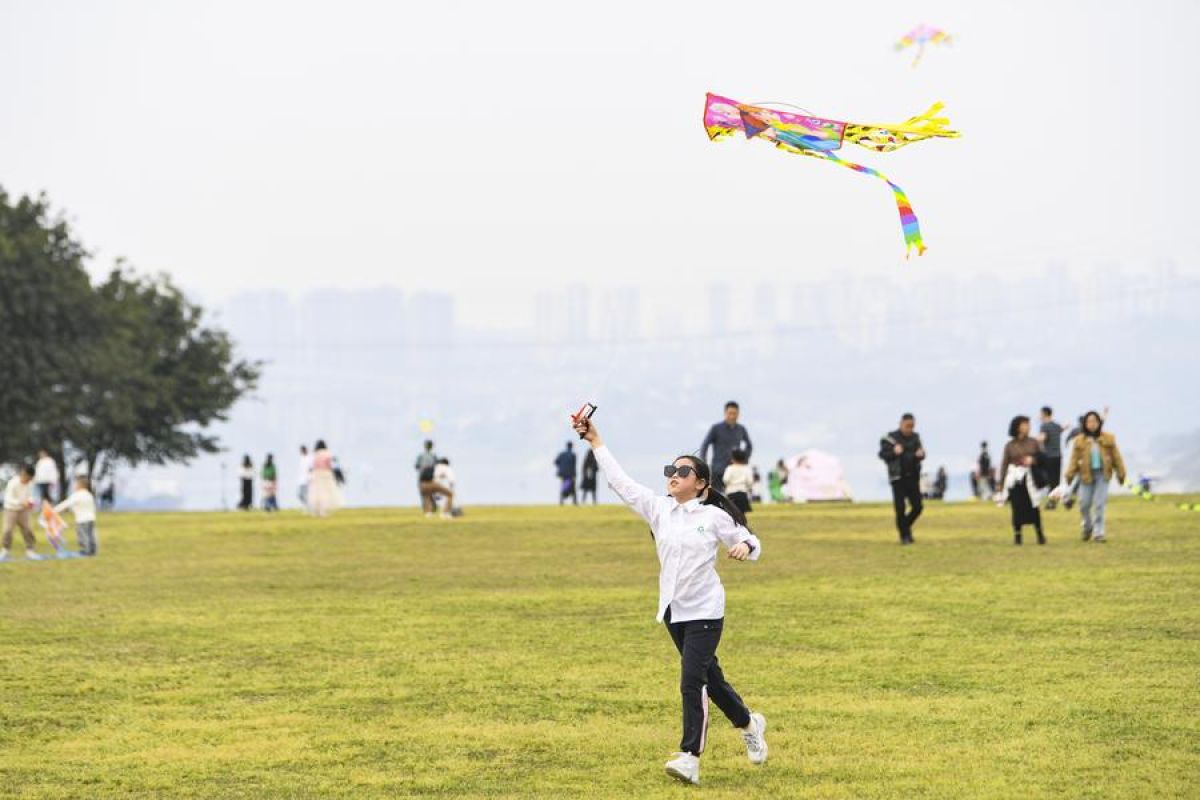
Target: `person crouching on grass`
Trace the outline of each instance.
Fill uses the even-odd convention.
[[[711,487],[710,467],[697,456],[680,456],[664,468],[669,496],[663,496],[629,478],[604,444],[594,424],[586,419],[574,423],[575,430],[590,444],[611,489],[650,525],[660,563],[658,621],[664,623],[680,655],[683,728],[680,752],[664,766],[668,775],[686,783],[699,784],[699,758],[706,744],[710,698],[741,732],[751,764],[763,764],[769,752],[764,738],[766,719],[761,713],[751,712],[725,677],[716,655],[724,624],[725,592],[715,569],[718,547],[727,548],[728,557],[740,561],[759,559],[762,544],[748,528],[745,515],[724,496]]]

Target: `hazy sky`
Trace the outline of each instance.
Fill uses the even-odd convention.
[[[1191,136],[1199,124],[1200,2],[853,3],[606,3],[20,2],[0,0],[0,183],[11,193],[46,191],[98,255],[97,268],[122,254],[143,270],[168,271],[187,287],[215,297],[246,288],[393,285],[416,288],[487,291],[498,307],[538,282],[615,284],[838,278],[887,270],[964,271],[1030,270],[1056,259],[1080,270],[1173,257],[1186,272],[1197,269],[1196,163]],[[874,179],[744,141],[709,144],[700,123],[706,89],[749,101],[787,101],[823,116],[860,121],[899,121],[940,99],[963,139],[926,142],[887,156],[851,148],[845,154],[882,170],[907,191],[922,222],[929,254],[906,264],[891,192]],[[931,48],[917,69],[890,47],[900,34],[923,20],[956,34],[954,46]]]

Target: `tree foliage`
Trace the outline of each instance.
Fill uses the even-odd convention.
[[[224,419],[237,400],[255,387],[261,365],[238,358],[232,341],[224,331],[205,324],[203,308],[188,300],[165,276],[139,276],[120,262],[101,283],[93,286],[83,265],[88,255],[61,217],[52,217],[45,197],[13,201],[0,189],[0,368],[5,370],[4,390],[0,390],[0,462],[26,461],[38,448],[46,447],[61,464],[85,463],[89,476],[106,472],[118,461],[129,465],[185,462],[199,454],[219,450],[219,442],[209,426]]]

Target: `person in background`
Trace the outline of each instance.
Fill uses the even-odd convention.
[[[73,513],[80,555],[91,557],[97,555],[98,540],[96,534],[96,500],[90,489],[90,483],[87,477],[81,475],[75,479],[75,487],[73,492],[53,509],[60,514],[69,510]]]
[[[31,493],[31,484],[34,480],[35,470],[32,466],[25,465],[6,484],[3,503],[3,538],[0,544],[0,561],[8,561],[14,527],[20,527],[25,545],[25,555],[28,560],[39,561],[45,558],[36,552],[36,542],[30,522],[34,503]]]
[[[994,496],[996,488],[987,441],[981,441],[980,446],[980,452],[977,462],[977,469],[975,475],[976,487],[975,485],[976,496],[982,499],[989,499]]]
[[[273,454],[268,453],[261,471],[261,490],[263,501],[263,510],[267,512],[278,511],[279,509],[277,498],[277,469],[273,459]]]
[[[948,485],[948,475],[945,466],[940,466],[937,471],[933,484],[931,499],[944,500]]]
[[[761,474],[757,466],[752,466],[752,486],[750,499],[752,503],[763,503],[763,483]]]
[[[436,466],[438,459],[434,451],[434,443],[430,440],[425,440],[423,451],[417,456],[414,466],[417,473],[418,485],[418,490],[426,516],[430,516],[437,510],[435,502],[433,508],[428,507],[429,496],[422,487],[426,484],[433,482],[433,471]]]
[[[301,445],[299,460],[297,466],[298,496],[302,507],[307,511],[308,503],[307,495],[312,471],[312,457],[306,445]]]
[[[253,508],[253,485],[255,474],[252,461],[249,455],[245,454],[239,471],[241,491],[239,503],[237,507],[240,510],[247,511]]]
[[[1120,484],[1124,483],[1126,476],[1126,468],[1113,435],[1103,431],[1104,420],[1098,411],[1089,411],[1084,416],[1082,425],[1083,433],[1073,439],[1066,475],[1068,483],[1078,474],[1081,482],[1080,494],[1081,529],[1083,541],[1106,542],[1105,519],[1109,483],[1115,474]]]
[[[915,416],[906,412],[901,418],[899,428],[881,438],[878,457],[887,464],[889,481],[892,489],[895,517],[901,545],[910,545],[914,543],[912,527],[923,511],[923,502],[920,489],[920,478],[921,464],[926,455],[919,436],[915,431]]]
[[[578,498],[576,490],[577,462],[572,443],[567,442],[564,450],[557,455],[554,462],[556,469],[556,474],[560,482],[559,503],[560,507],[569,496],[572,500],[574,505],[578,505]]]
[[[1063,500],[1063,507],[1070,510],[1075,503],[1081,482],[1081,476],[1077,473],[1073,479],[1066,480],[1058,493]],[[1068,431],[1065,437],[1066,445],[1072,445],[1074,439],[1083,433],[1086,415],[1080,415],[1075,426]],[[1101,422],[1106,423],[1110,410],[1109,406],[1105,406],[1100,414]]]
[[[785,491],[785,487],[788,476],[788,470],[784,459],[779,459],[774,470],[768,471],[768,488],[769,494],[773,503],[786,503],[792,501]]]
[[[1038,503],[1040,498],[1033,475],[1034,468],[1040,452],[1040,444],[1038,440],[1030,436],[1030,419],[1022,414],[1012,418],[1009,428],[1010,441],[1005,445],[1000,472],[1000,481],[1002,488],[1000,503],[1010,502],[1015,545],[1023,545],[1022,528],[1026,525],[1034,525],[1039,546],[1046,544]]]
[[[100,492],[99,500],[101,508],[111,510],[115,505],[115,478],[110,478],[107,486]]]
[[[56,462],[46,449],[40,449],[34,468],[35,472],[34,483],[36,487],[35,500],[39,504],[43,501],[53,503],[57,493],[56,489],[60,476],[59,470]]]
[[[593,451],[589,449],[583,461],[581,487],[583,502],[586,504],[587,495],[591,494],[594,506],[598,503],[597,496],[597,482],[599,469],[597,461]]]
[[[441,517],[447,519],[453,517],[452,510],[455,506],[454,493],[453,489],[440,483],[436,479],[438,461],[423,469],[419,475],[420,479],[419,488],[422,500],[422,505],[426,517],[432,517],[438,510],[438,497],[445,497],[445,508],[440,513]]]
[[[447,458],[440,458],[434,470],[433,478],[434,482],[448,490],[448,498],[454,498],[456,490],[456,476]],[[452,505],[452,502],[448,499],[445,511],[456,517],[462,515],[461,509]]]
[[[741,450],[734,450],[731,456],[732,463],[726,467],[723,476],[723,481],[728,499],[744,514],[752,511],[750,497],[753,487],[753,472],[749,466],[746,453]]]
[[[317,440],[313,450],[313,464],[312,475],[308,492],[309,512],[318,517],[325,517],[340,508],[340,496],[333,472],[333,457],[324,440]]]
[[[346,477],[341,465],[338,457],[334,455],[332,462],[332,470],[335,481],[335,483],[340,489],[346,485]]]
[[[1059,485],[1062,474],[1062,451],[1061,446],[1064,430],[1062,426],[1054,420],[1052,408],[1048,406],[1043,406],[1040,411],[1040,425],[1038,438],[1044,458],[1044,463],[1049,482],[1049,487],[1053,489]],[[1048,510],[1053,510],[1057,504],[1053,492],[1045,505]]]
[[[713,488],[720,492],[724,492],[723,479],[724,470],[731,463],[733,450],[738,449],[745,451],[747,460],[752,456],[752,445],[748,432],[744,426],[739,423],[740,407],[737,402],[731,400],[724,405],[724,420],[711,426],[699,449],[699,457],[711,464],[713,479]],[[707,451],[711,446],[712,452],[712,460],[707,460]]]

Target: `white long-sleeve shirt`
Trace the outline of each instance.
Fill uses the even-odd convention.
[[[5,511],[21,511],[29,508],[31,499],[31,484],[21,482],[20,476],[14,476],[8,482],[5,489],[3,506]]]
[[[434,470],[434,482],[439,484],[453,491],[455,484],[455,473],[449,465],[443,464],[437,464]]]
[[[59,478],[59,471],[55,461],[51,456],[46,456],[38,459],[35,465],[35,473],[34,482],[40,484],[53,484],[58,482]]]
[[[298,464],[297,475],[298,484],[303,487],[307,487],[312,477],[311,475],[313,467],[313,456],[310,452],[300,456]]]
[[[636,482],[625,473],[606,446],[593,451],[611,489],[649,524],[653,533],[660,565],[658,612],[656,618],[661,623],[669,607],[672,623],[724,617],[725,592],[714,566],[721,546],[728,548],[745,541],[752,547],[749,560],[757,560],[761,554],[761,544],[756,536],[735,522],[725,511],[696,499],[681,504],[669,496],[660,495]]]
[[[55,511],[61,514],[69,509],[73,511],[76,523],[94,522],[96,518],[96,511],[95,496],[87,489],[77,489],[55,507]]]
[[[753,486],[753,474],[752,469],[749,465],[741,464],[731,464],[726,468],[722,477],[726,494],[737,492],[743,492],[750,496]]]

